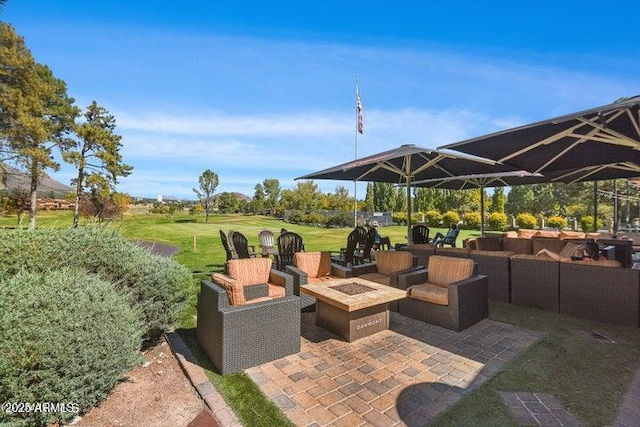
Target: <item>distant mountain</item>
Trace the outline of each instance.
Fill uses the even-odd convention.
[[[225,192],[221,193],[218,193],[211,197],[213,201],[217,200],[220,196],[222,194],[226,193],[235,195],[238,199],[243,200],[247,202],[251,202],[252,198],[241,193],[237,192]]]
[[[22,189],[26,191],[30,191],[30,179],[29,175],[15,168],[5,164],[0,164],[0,190],[6,190],[11,191],[17,188]],[[57,197],[63,197],[74,190],[73,188],[57,181],[45,174],[42,174],[38,186],[38,197],[47,197],[51,195]]]

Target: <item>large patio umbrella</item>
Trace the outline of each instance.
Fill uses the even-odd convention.
[[[412,182],[420,180],[477,174],[503,172],[515,169],[509,166],[499,165],[492,161],[476,157],[472,157],[419,147],[412,144],[406,144],[397,148],[352,161],[317,172],[302,176],[295,179],[322,179],[379,182],[406,184],[408,204],[407,227],[407,238],[410,244],[411,234],[411,205],[410,188]]]
[[[570,170],[555,171],[545,174],[554,182],[563,182],[568,184],[578,182],[584,182],[593,181],[594,206],[593,217],[594,228],[597,223],[598,199],[598,181],[625,178],[633,178],[640,177],[640,164],[628,161],[630,162],[619,162],[607,164],[603,164]]]
[[[508,171],[503,172],[483,174],[467,175],[454,177],[431,179],[414,182],[412,185],[416,187],[422,187],[459,190],[476,188],[480,188],[481,231],[483,238],[485,234],[485,222],[484,215],[485,211],[484,202],[484,188],[533,184],[549,182],[549,179],[540,174],[534,174],[524,171]]]
[[[519,169],[546,174],[551,171],[565,170],[621,162],[632,162],[640,165],[640,95],[629,99],[551,119],[474,138],[440,147],[494,160],[500,163],[509,164]]]

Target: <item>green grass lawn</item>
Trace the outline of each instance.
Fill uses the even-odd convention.
[[[501,372],[446,413],[436,424],[443,426],[474,425],[516,425],[499,398],[498,391],[530,391],[551,393],[563,402],[580,421],[593,426],[612,424],[618,407],[640,359],[640,330],[589,321],[506,304],[491,304],[490,318],[533,330],[542,331],[543,337],[539,342],[504,368]],[[112,224],[128,238],[164,242],[178,246],[181,250],[174,258],[194,272],[194,290],[201,278],[222,269],[225,258],[218,231],[239,230],[249,239],[249,243],[258,246],[258,232],[268,228],[277,235],[282,227],[298,233],[303,237],[307,251],[334,250],[345,245],[350,228],[332,229],[289,224],[269,217],[232,215],[213,215],[207,224],[203,218],[181,214],[171,217],[139,212]],[[218,375],[204,355],[199,351],[195,338],[195,291],[193,302],[176,327],[207,371],[209,377],[246,425],[258,426],[285,425],[287,421],[276,407],[264,397],[257,386],[243,373],[225,376]],[[38,227],[66,227],[72,224],[71,212],[41,212],[38,217]],[[381,227],[380,234],[391,238],[392,244],[406,242],[406,227],[402,226]],[[613,342],[601,342],[589,334],[593,329],[611,338]],[[0,226],[16,226],[16,217],[0,217]],[[458,247],[464,238],[480,234],[462,229],[458,239]],[[438,231],[445,233],[446,229],[431,229],[432,236]]]

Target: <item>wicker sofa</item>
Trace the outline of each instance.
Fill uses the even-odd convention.
[[[293,295],[293,278],[288,274],[271,269],[271,259],[267,258],[231,259],[227,266],[228,275],[214,273],[211,280],[203,280],[197,304],[197,337],[198,343],[222,375],[239,371],[299,352],[300,348],[300,301],[298,296]]]

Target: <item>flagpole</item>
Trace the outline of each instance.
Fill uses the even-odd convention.
[[[358,144],[358,136],[360,129],[360,107],[359,84],[359,78],[356,74],[356,121],[355,132],[354,155],[354,160],[357,160],[358,156],[357,146]],[[354,229],[357,225],[357,206],[358,205],[357,198],[357,182],[358,181],[354,180]]]

